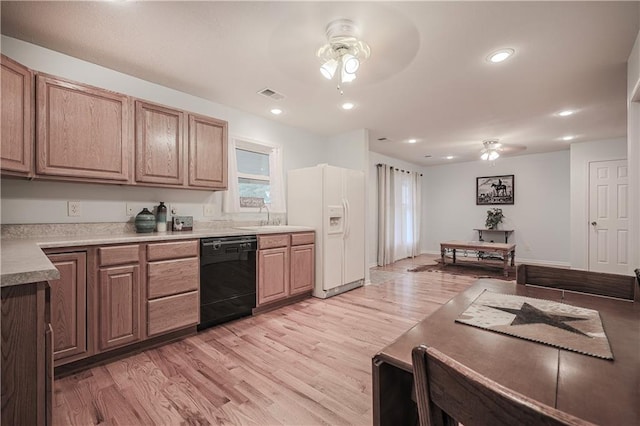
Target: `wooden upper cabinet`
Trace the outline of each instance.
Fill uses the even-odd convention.
[[[189,119],[189,186],[222,190],[227,189],[227,166],[228,162],[227,155],[227,122],[208,117],[190,114]]]
[[[135,178],[136,182],[178,185],[184,185],[184,162],[183,151],[184,113],[181,111],[141,101],[135,100],[135,139],[136,153],[135,158],[136,165]]]
[[[1,60],[1,138],[0,167],[3,174],[31,175],[33,171],[33,157],[32,152],[34,129],[34,110],[33,106],[34,86],[34,80],[32,71],[20,64],[2,55]]]
[[[129,128],[130,124],[129,98],[124,95],[42,74],[36,76],[36,117],[37,125],[36,148],[37,153],[36,174],[90,180],[127,182],[130,178],[129,168],[131,159],[130,136]]]

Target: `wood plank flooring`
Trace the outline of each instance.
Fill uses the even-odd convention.
[[[389,272],[387,281],[367,286],[324,300],[313,298],[277,310],[214,327],[189,338],[56,380],[53,399],[54,425],[281,425],[372,425],[371,357],[377,352],[473,282],[474,278],[437,272],[406,273],[410,267],[432,262],[434,256],[421,256],[378,269]]]

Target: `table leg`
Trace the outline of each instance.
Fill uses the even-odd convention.
[[[453,259],[452,263],[454,263],[455,265],[456,261],[456,249],[454,248],[452,249],[453,253]]]
[[[413,384],[413,377],[412,373],[407,372],[387,363],[376,356],[372,359],[373,426],[391,426],[400,424],[413,425],[418,424],[418,418],[417,407],[412,398]]]
[[[513,267],[515,264],[515,248],[511,253],[511,266]]]
[[[441,259],[442,265],[443,267],[445,263],[445,259],[446,247],[445,249],[442,245],[441,248]]]
[[[509,256],[509,252],[503,252],[504,273],[504,277],[508,277],[508,266]]]

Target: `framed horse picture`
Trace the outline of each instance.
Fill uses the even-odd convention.
[[[514,175],[504,175],[500,176],[476,177],[476,205],[497,205],[514,204],[515,184],[514,179]]]

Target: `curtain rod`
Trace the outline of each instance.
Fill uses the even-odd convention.
[[[400,169],[396,167],[392,166],[389,166],[392,168],[396,170],[396,171],[400,171],[404,173],[411,173],[411,171],[410,170],[406,170]],[[378,163],[377,162],[376,167],[380,167],[386,165],[382,163]],[[423,176],[422,172],[421,174],[420,172],[419,176]]]

